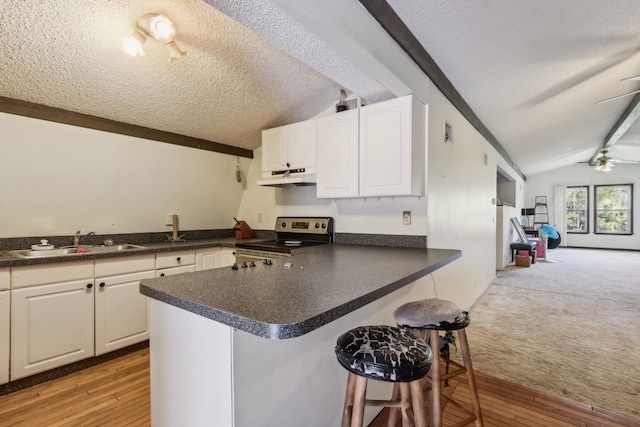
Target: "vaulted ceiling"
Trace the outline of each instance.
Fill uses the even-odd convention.
[[[341,87],[373,103],[397,96],[400,90],[344,53],[355,41],[345,39],[340,47],[318,28],[331,27],[331,14],[304,14],[305,5],[312,11],[313,0],[234,1],[168,0],[62,0],[39,2],[4,0],[0,6],[0,96],[251,150],[260,146],[260,130],[313,117],[334,105]],[[357,29],[367,6],[384,6],[399,17],[497,142],[526,176],[592,159],[608,140],[607,136],[635,98],[631,96],[596,105],[596,101],[639,89],[640,82],[620,80],[640,73],[640,2],[629,0],[583,0],[516,2],[508,0],[460,1],[452,2],[407,0],[367,1],[328,0],[322,6],[338,15],[355,10],[352,25]],[[150,12],[165,13],[177,24],[177,43],[188,55],[169,63],[166,49],[158,43],[146,41],[144,57],[130,57],[122,52],[122,38],[131,34],[139,17]],[[626,132],[609,139],[610,156],[617,159],[640,161],[640,126],[633,121],[637,112],[631,108]]]

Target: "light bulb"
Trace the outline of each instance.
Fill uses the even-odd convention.
[[[144,56],[145,54],[143,49],[143,45],[146,41],[146,37],[137,31],[133,32],[132,36],[123,38],[123,50],[128,54],[132,56]]]
[[[150,28],[151,34],[154,38],[160,42],[164,43],[168,43],[173,41],[175,37],[176,29],[174,24],[169,18],[164,15],[158,15],[150,20]]]

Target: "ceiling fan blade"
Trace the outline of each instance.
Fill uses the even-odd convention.
[[[640,80],[640,75],[637,76],[629,77],[621,79],[621,81],[636,80]]]
[[[599,101],[594,103],[595,105],[600,104],[614,100],[631,95],[635,94],[640,93],[640,90],[636,90],[625,94],[620,95],[610,98]]]

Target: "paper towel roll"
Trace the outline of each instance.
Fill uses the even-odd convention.
[[[173,234],[172,239],[173,241],[177,241],[179,237],[178,236],[178,216],[177,214],[173,214],[172,222],[173,224]]]

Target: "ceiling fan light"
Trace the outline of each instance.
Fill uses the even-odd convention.
[[[144,56],[145,54],[143,46],[146,41],[146,35],[142,34],[136,29],[131,36],[123,38],[123,50],[128,54],[132,56]]]

